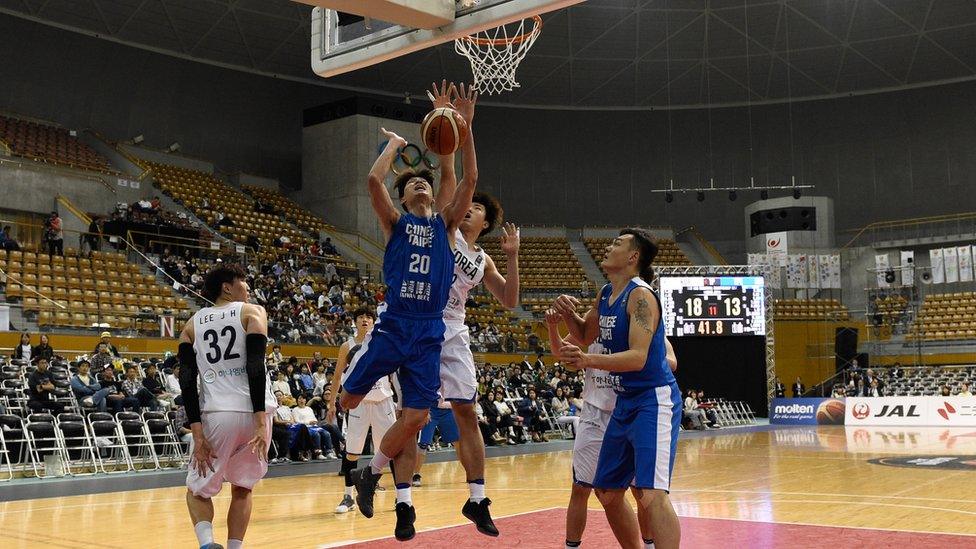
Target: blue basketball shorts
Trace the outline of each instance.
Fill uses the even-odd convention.
[[[347,368],[348,373],[342,386],[345,391],[354,395],[365,395],[380,378],[397,372],[402,393],[401,402],[403,407],[426,410],[437,403],[440,384],[439,370],[441,349],[445,328],[441,313],[427,317],[397,313],[385,309],[381,306],[376,323]]]
[[[607,489],[623,489],[633,486],[639,488],[669,491],[682,415],[682,403],[679,387],[675,384],[649,389],[636,395],[618,394],[616,406],[610,418],[601,448],[593,483],[593,487]]]
[[[440,431],[442,443],[455,443],[459,438],[459,431],[453,413],[452,409],[437,408],[436,406],[430,409],[430,420],[421,431],[418,445],[425,450],[430,446],[433,440],[435,429]]]

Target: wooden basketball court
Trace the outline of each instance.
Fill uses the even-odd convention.
[[[683,547],[800,547],[830,545],[835,547],[936,546],[976,547],[976,495],[972,489],[976,471],[976,429],[915,428],[761,427],[681,434],[671,496],[683,525]],[[421,547],[561,547],[564,539],[564,512],[571,476],[571,451],[559,451],[488,459],[488,491],[502,536],[494,540],[480,535],[458,512],[468,493],[461,467],[454,461],[428,464],[424,471],[424,486],[414,490],[419,535],[406,545]],[[195,547],[195,538],[185,509],[183,488],[176,487],[0,503],[0,547]],[[377,493],[377,515],[369,520],[354,512],[339,517],[332,512],[342,495],[342,478],[331,473],[266,479],[256,489],[251,526],[246,541],[248,547],[284,547],[393,546],[393,490]],[[583,547],[611,547],[616,545],[594,496]],[[215,535],[221,543],[226,539],[225,513],[230,496],[223,494],[216,499]]]

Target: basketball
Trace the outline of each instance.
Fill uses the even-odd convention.
[[[843,425],[845,414],[845,405],[842,401],[836,400],[828,400],[823,402],[819,405],[816,413],[817,423],[823,425]]]
[[[428,149],[439,155],[448,155],[454,153],[468,139],[468,130],[466,122],[458,112],[448,107],[441,107],[433,110],[426,115],[421,125],[421,133],[423,141]]]

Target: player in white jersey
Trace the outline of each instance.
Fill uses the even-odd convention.
[[[584,403],[573,446],[573,484],[566,519],[566,548],[579,547],[586,524],[588,500],[593,490],[592,482],[595,474],[605,432],[616,403],[616,395],[611,372],[593,368],[586,368],[582,399]],[[563,317],[552,308],[545,312],[551,350],[557,350],[568,344],[578,344],[571,334],[564,338],[558,333],[558,324]],[[638,506],[638,520],[646,549],[653,549],[653,537],[649,515],[642,506]],[[677,361],[670,343],[665,339],[668,365],[674,372],[677,368]],[[587,353],[603,354],[604,350],[599,343],[593,343],[588,348]]]
[[[346,451],[340,470],[345,479],[345,492],[342,500],[335,510],[336,513],[345,513],[355,508],[354,493],[355,480],[352,476],[365,445],[367,434],[372,428],[371,434],[374,452],[378,449],[383,436],[396,420],[396,410],[393,398],[394,391],[389,377],[383,377],[378,380],[356,408],[348,411],[346,423]],[[340,345],[336,368],[331,381],[332,387],[339,387],[347,366],[373,327],[375,320],[375,314],[365,307],[352,312],[356,329],[355,336]],[[326,420],[334,424],[336,416],[336,402],[340,393],[336,390],[328,404]]]
[[[470,208],[457,230],[454,245],[454,277],[447,306],[444,311],[445,335],[441,351],[440,370],[441,396],[451,404],[460,437],[455,445],[459,460],[465,470],[470,494],[462,509],[462,514],[476,525],[479,532],[492,536],[498,536],[488,508],[491,502],[485,495],[485,447],[474,408],[477,392],[477,382],[475,366],[465,319],[465,303],[470,290],[482,283],[503,306],[512,309],[519,305],[519,279],[518,268],[519,230],[513,223],[505,223],[500,245],[507,261],[506,273],[502,275],[489,255],[476,244],[479,237],[490,232],[502,222],[503,212],[497,200],[485,193],[475,192]],[[434,202],[439,206],[453,201],[457,185],[453,155],[441,157],[440,186]],[[435,108],[449,106],[450,91],[444,81],[439,89],[435,85],[430,96]]]
[[[227,517],[228,529],[228,549],[241,549],[251,514],[253,486],[267,473],[267,454],[271,439],[271,416],[277,407],[264,364],[267,341],[267,315],[263,307],[248,303],[249,291],[244,270],[238,265],[221,265],[210,271],[204,281],[203,296],[214,305],[199,310],[183,328],[179,342],[180,383],[186,414],[192,432],[191,457],[187,480],[187,506],[200,547],[211,549],[223,547],[213,541],[213,497],[219,493],[225,480],[232,485],[231,502]]]

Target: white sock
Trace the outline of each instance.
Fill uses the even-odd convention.
[[[644,549],[654,549],[654,544],[653,540],[644,540]]]
[[[194,529],[200,548],[210,544],[214,542],[213,533],[213,526],[211,522],[207,521],[202,521],[194,524]]]
[[[376,453],[373,457],[370,462],[370,466],[373,474],[380,474],[383,470],[390,462],[392,458],[386,456],[380,451],[378,449]]]
[[[228,539],[228,544],[226,549],[243,549],[243,541],[241,540],[232,539]]]
[[[344,494],[346,496],[352,497],[353,495],[354,487],[352,486],[347,486],[349,487],[345,487]]]
[[[411,488],[412,486],[408,485],[404,488],[396,488],[396,503],[406,502],[408,505],[412,505]]]
[[[479,483],[475,482],[468,483],[470,495],[470,501],[478,503],[485,499],[485,485],[483,482]]]

